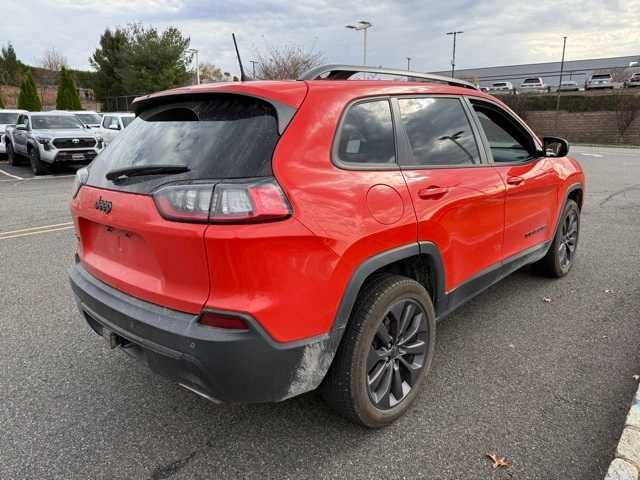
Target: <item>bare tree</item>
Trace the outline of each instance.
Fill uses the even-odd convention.
[[[44,54],[40,61],[40,65],[47,70],[58,71],[67,66],[67,60],[65,56],[59,52],[53,47],[49,47],[44,53]]]
[[[324,57],[321,53],[313,50],[307,50],[298,46],[285,46],[277,47],[271,46],[264,52],[258,53],[258,69],[257,74],[259,78],[272,80],[283,79],[296,79],[305,71],[318,65],[323,62]]]
[[[225,80],[225,75],[221,68],[217,67],[212,63],[201,63],[199,68],[200,70],[200,79],[202,83],[207,83],[212,82],[221,81]]]
[[[623,142],[625,133],[631,125],[640,115],[640,99],[635,95],[626,94],[619,90],[614,92],[613,97],[613,105],[615,116],[616,125],[621,143]]]

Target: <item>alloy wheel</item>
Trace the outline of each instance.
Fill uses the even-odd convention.
[[[568,270],[574,260],[578,237],[578,214],[575,210],[571,210],[566,217],[562,225],[560,242],[558,248],[558,256],[560,267],[564,270]]]
[[[388,410],[398,405],[409,393],[419,380],[424,365],[428,347],[426,314],[422,306],[416,301],[412,299],[402,299],[395,303],[388,309],[377,330],[371,343],[366,361],[367,379],[367,389],[370,400],[377,409]]]

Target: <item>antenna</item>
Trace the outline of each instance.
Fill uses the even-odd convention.
[[[237,43],[235,35],[235,33],[232,33],[232,36],[236,52],[241,74],[240,77],[241,81],[246,81],[246,76],[244,70],[239,52]]]

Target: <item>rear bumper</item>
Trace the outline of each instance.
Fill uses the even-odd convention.
[[[262,330],[255,320],[246,315],[241,315],[248,327],[248,331],[233,331],[208,327],[199,324],[196,316],[172,310],[134,298],[110,287],[89,274],[80,264],[76,264],[69,271],[71,285],[81,311],[89,325],[97,334],[112,332],[123,340],[121,348],[147,364],[155,372],[172,379],[183,386],[215,401],[228,402],[265,402],[280,401],[316,388],[326,373],[328,349],[328,336],[287,344],[277,344]]]

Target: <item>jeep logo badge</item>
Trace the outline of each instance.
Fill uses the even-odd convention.
[[[112,210],[112,203],[111,201],[103,200],[101,196],[98,199],[95,204],[95,209],[104,212],[105,214],[109,214]]]
[[[75,139],[72,139],[72,143],[77,144],[81,141],[77,138],[73,138]]]

